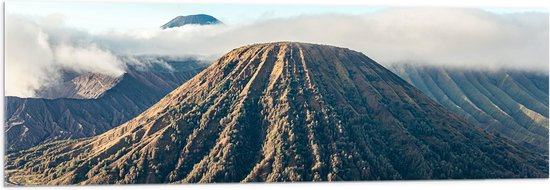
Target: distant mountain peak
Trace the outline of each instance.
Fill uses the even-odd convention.
[[[178,16],[171,20],[167,23],[161,26],[162,29],[165,29],[179,27],[186,25],[194,24],[197,25],[204,25],[221,24],[222,22],[212,16],[204,14],[194,14],[196,15]]]

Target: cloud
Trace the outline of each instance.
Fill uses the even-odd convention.
[[[50,66],[53,60],[53,53],[49,47],[47,34],[41,31],[38,25],[23,23],[27,20],[18,17],[10,19],[6,19],[6,34],[5,70],[5,75],[6,81],[5,83],[6,95],[14,95],[26,97],[34,95],[34,90],[44,85],[50,84],[59,77]],[[41,73],[51,73],[50,77]]]
[[[103,73],[112,76],[120,76],[124,71],[124,66],[117,57],[112,54],[107,50],[98,48],[93,42],[82,40],[87,38],[92,39],[87,33],[69,29],[61,29],[58,15],[42,19],[41,25],[26,18],[14,15],[10,15],[6,22],[6,95],[24,97],[33,97],[38,89],[45,88],[61,83],[62,78],[61,73],[62,70],[80,73],[91,72]]]
[[[125,65],[135,61],[128,59],[121,61],[116,56],[152,55],[175,56],[198,56],[212,61],[234,48],[254,43],[282,41],[294,41],[333,45],[360,51],[383,65],[389,65],[397,63],[408,63],[445,66],[476,69],[515,69],[548,73],[548,13],[520,13],[498,14],[476,9],[450,8],[396,8],[362,15],[321,14],[263,20],[239,25],[227,25],[187,26],[165,30],[155,28],[123,32],[106,32],[93,35],[63,26],[62,19],[58,16],[47,21],[36,21],[43,24],[26,24],[22,27],[23,21],[13,23],[11,14],[6,19],[6,65],[6,95],[27,94],[38,86],[52,82],[56,78],[44,77],[43,72],[56,76],[49,65],[80,71],[110,72],[117,74],[125,69]],[[19,90],[22,93],[11,93]],[[29,71],[24,67],[32,67]]]
[[[80,73],[91,72],[95,72],[104,74],[112,76],[118,76],[124,73],[125,64],[124,66],[118,58],[107,51],[100,49],[95,45],[90,45],[84,48],[72,46],[66,44],[62,44],[55,49],[55,58],[56,63],[63,68]]]
[[[232,26],[221,25],[213,26],[186,26],[169,30],[156,29],[123,33],[105,33],[97,37],[120,54],[144,54],[199,55],[217,57],[234,48],[252,43],[282,41],[294,41],[326,44],[344,47],[360,51],[384,65],[406,62],[410,63],[484,69],[517,69],[533,71],[548,71],[548,13],[526,13],[498,14],[476,9],[450,8],[397,8],[364,15],[347,15],[327,14],[309,15],[280,19],[272,19],[244,25]]]

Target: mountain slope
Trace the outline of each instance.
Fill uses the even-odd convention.
[[[6,150],[12,151],[19,150],[35,146],[41,143],[64,139],[73,139],[92,136],[102,133],[131,119],[152,105],[165,95],[202,70],[202,68],[187,71],[173,72],[158,72],[131,70],[120,77],[107,81],[116,81],[111,88],[107,89],[96,99],[81,99],[63,98],[55,99],[33,98],[6,97]],[[88,90],[97,89],[98,83],[93,79],[104,77],[99,74],[84,74],[70,81],[79,81],[92,78],[84,83],[79,83],[81,88],[76,92],[88,92],[95,93]],[[53,93],[59,96],[64,94],[58,93]]]
[[[548,75],[517,71],[495,71],[495,72],[421,66],[406,64],[394,64],[390,69],[436,101],[473,124],[486,130],[497,133],[527,147],[536,149],[544,154],[548,154],[548,97]]]
[[[6,161],[11,181],[24,184],[94,184],[117,183],[164,183],[286,181],[389,180],[396,179],[501,178],[548,177],[548,164],[546,159],[502,138],[496,137],[470,124],[433,101],[405,81],[362,54],[348,49],[312,44],[281,42],[241,47],[226,54],[205,70],[166,96],[153,106],[127,123],[96,137],[85,139],[50,143],[8,155]]]
[[[186,25],[194,24],[197,25],[205,25],[218,24],[223,23],[220,21],[212,16],[204,14],[199,14],[195,15],[179,16],[171,20],[167,23],[161,26],[162,29],[166,29],[170,28],[179,27]]]
[[[121,77],[116,77],[95,73],[87,73],[78,76],[60,85],[41,90],[42,91],[37,92],[37,97],[49,99],[65,98],[80,99],[96,99],[100,97],[107,91],[116,85],[120,81]]]

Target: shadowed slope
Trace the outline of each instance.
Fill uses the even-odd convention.
[[[33,98],[6,97],[6,145],[6,150],[11,151],[19,150],[56,140],[73,139],[94,136],[102,133],[125,122],[139,114],[162,98],[162,97],[194,76],[204,68],[200,68],[187,71],[171,72],[163,72],[141,71],[132,70],[117,79],[116,85],[102,93],[97,99],[81,99],[63,98],[55,99]],[[86,74],[79,77],[79,79],[90,75]]]
[[[473,126],[433,101],[400,78],[359,52],[337,47],[298,43],[282,42],[241,47],[226,54],[204,71],[169,94],[152,107],[127,123],[96,137],[72,141],[59,141],[9,155],[6,160],[12,181],[28,184],[93,184],[116,183],[162,183],[288,181],[384,180],[399,179],[499,178],[547,177],[548,166],[546,160],[504,139],[498,138]]]
[[[546,155],[548,154],[548,75],[517,71],[497,71],[493,72],[422,66],[416,66],[405,64],[393,65],[390,69],[436,101],[473,124],[486,130],[497,133],[529,148],[533,148]]]

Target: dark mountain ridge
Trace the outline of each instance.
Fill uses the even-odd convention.
[[[24,149],[43,143],[56,140],[73,139],[98,135],[131,119],[155,103],[165,95],[201,71],[203,67],[197,64],[194,69],[187,68],[186,70],[167,72],[143,71],[136,69],[129,69],[128,72],[117,78],[110,79],[107,81],[116,81],[109,89],[105,88],[100,95],[92,99],[75,99],[70,97],[52,99],[40,98],[28,98],[6,97],[6,119],[5,123],[6,145],[6,150],[13,151]],[[81,83],[81,89],[94,89],[101,82],[97,80],[92,82]],[[103,75],[90,73],[76,76],[77,81],[83,78],[103,78]],[[70,89],[72,83],[68,82],[66,87]],[[195,64],[195,63],[182,62],[177,64]],[[56,96],[64,95],[57,90]],[[104,78],[113,78],[108,76]],[[87,92],[82,90],[78,92]]]
[[[162,29],[165,29],[179,27],[186,25],[192,25],[190,24],[200,25],[204,25],[221,24],[222,22],[212,16],[204,14],[197,14],[195,15],[179,16],[171,20],[167,23],[161,26]]]
[[[548,117],[549,111],[548,104],[549,97],[548,93],[549,81],[547,74],[511,70],[489,71],[416,65],[408,64],[395,64],[388,68],[413,85],[434,100],[478,127],[500,135],[543,154],[548,155],[548,128],[549,122]]]

